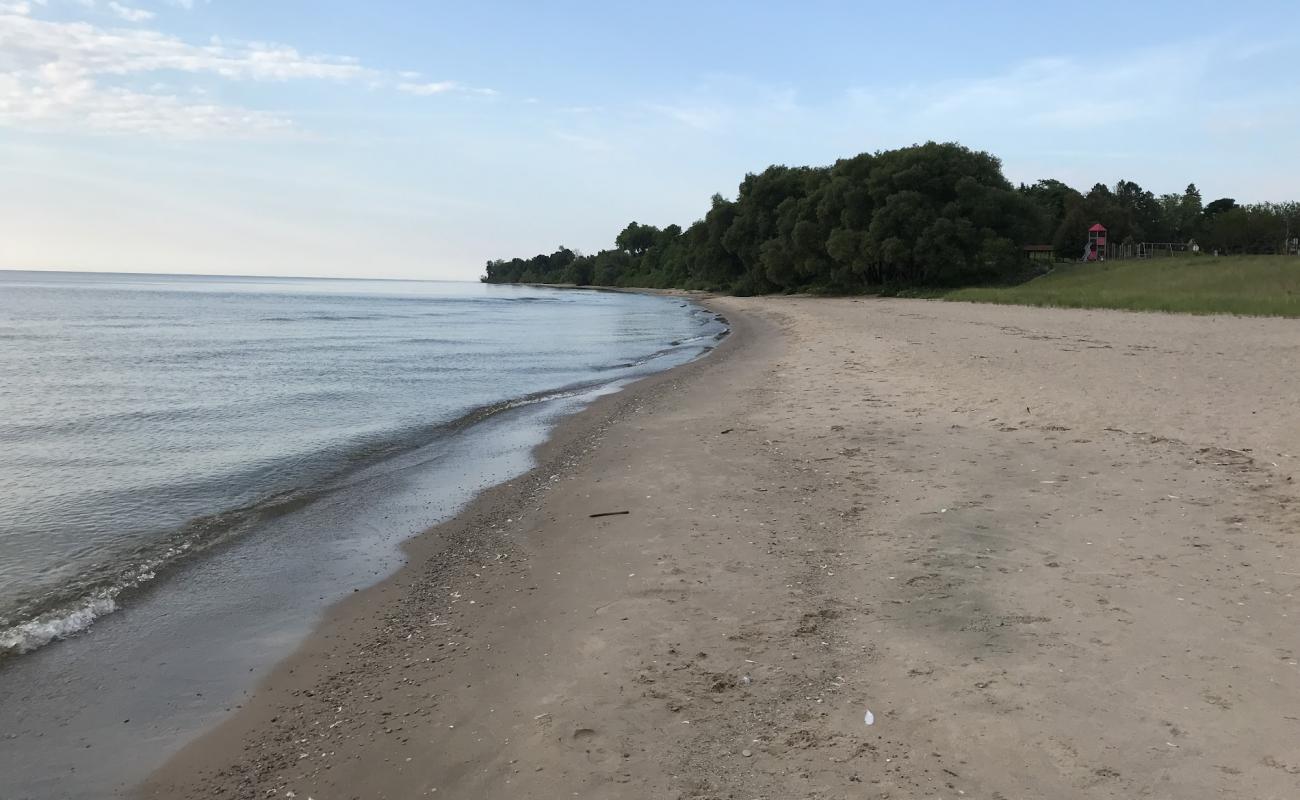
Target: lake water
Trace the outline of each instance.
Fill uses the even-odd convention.
[[[126,785],[223,713],[269,665],[292,649],[327,603],[394,570],[402,539],[454,513],[480,489],[520,474],[555,420],[631,379],[685,362],[709,350],[725,329],[713,314],[679,300],[639,295],[450,283],[0,272],[0,730],[0,768],[12,797],[89,797]]]

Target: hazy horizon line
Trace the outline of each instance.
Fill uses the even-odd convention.
[[[83,275],[110,275],[133,276],[210,278],[252,278],[276,280],[376,281],[399,282],[477,283],[479,279],[468,279],[349,276],[281,275],[268,274],[236,273],[178,272],[150,271],[145,270],[133,271],[110,269],[70,269],[61,267],[37,268],[0,267],[0,273],[29,273]]]

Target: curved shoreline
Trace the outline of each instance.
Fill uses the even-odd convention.
[[[322,477],[315,485],[283,488],[263,495],[246,504],[191,519],[165,537],[136,552],[125,564],[105,566],[102,575],[77,575],[68,585],[50,589],[20,608],[23,617],[7,626],[0,626],[0,670],[10,661],[82,632],[103,617],[122,610],[139,595],[145,595],[192,560],[217,549],[236,544],[254,529],[258,520],[286,508],[297,508],[345,488],[354,477],[400,455],[432,445],[441,438],[456,434],[496,416],[524,406],[579,396],[640,377],[635,376],[581,382],[542,390],[472,408],[448,420],[418,427],[419,435],[394,436],[379,446],[367,446],[365,457],[349,457],[344,467]],[[678,350],[670,347],[608,369],[639,367]],[[707,345],[693,360],[709,355],[713,347]],[[708,334],[696,340],[715,338]],[[716,336],[726,337],[726,329]]]
[[[0,671],[16,659],[89,630],[99,620],[144,599],[201,555],[214,553],[264,528],[266,520],[325,498],[375,466],[427,446],[496,415],[526,405],[600,391],[696,358],[712,349],[712,336],[725,328],[700,306],[656,300],[626,305],[661,307],[665,317],[679,317],[662,334],[631,345],[623,343],[596,360],[577,356],[570,368],[533,372],[531,359],[516,381],[501,383],[487,368],[489,391],[430,405],[423,384],[415,411],[389,419],[357,405],[359,413],[373,416],[314,436],[289,451],[259,451],[248,464],[231,455],[217,467],[206,467],[208,452],[234,452],[238,435],[218,436],[229,420],[223,415],[204,422],[203,434],[220,443],[194,457],[194,470],[187,470],[188,451],[137,487],[124,478],[93,494],[94,504],[66,490],[47,501],[36,501],[29,519],[14,518],[15,552],[24,555],[6,560],[0,587]],[[149,426],[182,412],[160,409],[120,409],[41,424],[15,423],[18,431],[64,433],[118,418]],[[493,303],[567,300],[561,294],[553,292],[495,299]],[[296,409],[299,397],[316,397],[310,393],[265,398],[268,403]],[[75,540],[76,548],[61,544],[45,553],[29,542]],[[125,509],[112,516],[87,514],[86,506]],[[65,470],[83,484],[96,487],[92,474],[80,475],[70,465]],[[212,404],[224,414],[249,413],[247,407]],[[64,449],[78,453],[78,447],[50,444],[52,463]],[[63,508],[66,519],[43,512],[45,506]],[[95,435],[89,432],[91,456],[100,456]],[[201,402],[183,413],[200,418]],[[265,434],[262,441],[279,439],[282,429]],[[474,370],[448,365],[447,370]],[[385,395],[399,397],[396,388]]]
[[[405,540],[400,546],[407,561],[397,572],[327,608],[312,631],[291,655],[279,661],[228,718],[187,744],[130,793],[142,797],[175,797],[197,789],[195,782],[205,778],[223,783],[238,776],[236,785],[245,785],[251,776],[239,771],[248,738],[274,730],[290,698],[318,696],[317,686],[328,683],[337,661],[357,654],[374,653],[391,630],[396,618],[412,611],[395,607],[428,600],[428,585],[465,576],[472,571],[478,553],[490,548],[494,561],[508,562],[517,546],[508,529],[519,513],[538,504],[550,486],[570,472],[608,428],[636,412],[642,403],[743,351],[748,322],[731,319],[721,341],[711,350],[684,364],[634,380],[616,392],[593,400],[586,408],[559,421],[542,444],[533,450],[534,467],[525,474],[482,491],[459,514]],[[717,314],[699,293],[646,292],[680,297]],[[232,796],[245,796],[237,788]]]
[[[1193,799],[1295,796],[1296,650],[1300,449],[1295,322],[1018,308],[892,299],[789,298],[713,299],[738,331],[720,354],[607,399],[542,449],[544,469],[496,490],[454,524],[413,542],[411,568],[337,613],[236,719],[194,745],[141,788],[146,796],[229,798],[553,798],[1022,797],[1104,798],[1155,793]]]

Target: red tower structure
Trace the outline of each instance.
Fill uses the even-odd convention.
[[[1087,249],[1084,258],[1085,261],[1104,261],[1105,257],[1107,241],[1107,229],[1099,223],[1093,225],[1089,230],[1088,237],[1089,237]]]

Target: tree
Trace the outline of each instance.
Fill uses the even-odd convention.
[[[1040,216],[1039,226],[1031,237],[1035,243],[1052,241],[1069,213],[1083,205],[1084,195],[1060,181],[1052,179],[1041,179],[1031,186],[1020,185],[1018,192],[1038,208]]]
[[[1176,241],[1186,242],[1196,237],[1199,232],[1204,212],[1201,194],[1193,182],[1187,187],[1176,205],[1171,208],[1166,206],[1167,222],[1168,226],[1174,233],[1174,237]],[[1170,216],[1169,211],[1174,212]]]
[[[656,244],[661,231],[653,226],[641,225],[633,221],[616,237],[615,242],[617,248],[626,252],[635,257],[639,257]]]
[[[1220,198],[1208,204],[1204,209],[1204,214],[1208,217],[1216,215],[1237,208],[1237,202],[1232,198]]]
[[[1006,180],[997,157],[953,143],[928,142],[899,149],[860,154],[824,167],[773,166],[744,176],[732,201],[716,193],[703,217],[686,227],[628,224],[615,238],[613,248],[588,257],[562,246],[549,254],[486,262],[484,282],[542,281],[602,285],[702,288],[753,294],[781,291],[851,291],[961,285],[1013,280],[1025,273],[1024,244],[1051,241],[1059,255],[1072,259],[1084,250],[1091,224],[1104,223],[1113,242],[1198,240],[1203,247],[1243,253],[1276,252],[1290,236],[1300,235],[1300,204],[1238,205],[1229,197],[1204,205],[1197,186],[1157,196],[1131,180],[1095,184],[1084,194],[1051,177],[1014,187]]]
[[[1088,230],[1092,223],[1081,205],[1070,209],[1057,228],[1052,240],[1053,247],[1058,256],[1073,259],[1078,257],[1087,245],[1088,239]]]
[[[1234,207],[1208,217],[1205,224],[1204,247],[1222,252],[1240,254],[1262,254],[1284,252],[1289,220],[1283,210],[1288,204],[1266,204],[1260,204]]]

